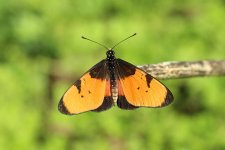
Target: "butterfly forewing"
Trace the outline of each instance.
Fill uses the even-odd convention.
[[[121,85],[121,89],[119,89],[120,92],[118,100],[119,100],[117,103],[120,108],[125,109],[132,109],[136,107],[161,107],[165,106],[169,104],[173,101],[173,96],[172,94],[167,87],[166,87],[160,82],[142,70],[131,64],[127,62],[117,58],[116,63],[117,64],[116,71],[117,75]]]
[[[106,63],[105,59],[94,66],[69,88],[63,96],[60,101],[58,107],[60,112],[64,113],[65,114],[77,114],[88,111],[93,110],[100,111],[105,110],[111,107],[112,103],[108,97],[110,97],[109,87],[107,73]]]

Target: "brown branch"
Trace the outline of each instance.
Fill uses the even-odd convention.
[[[218,61],[208,60],[201,60],[203,61],[199,61],[185,62],[187,61],[178,62],[172,61],[174,62],[164,62],[156,64],[150,64],[138,66],[139,67],[144,70],[150,74],[154,77],[158,79],[169,79],[188,78],[192,77],[209,76],[224,76],[225,74],[225,60]]]
[[[147,72],[157,79],[174,79],[185,78],[209,76],[225,76],[225,60],[218,61],[208,60],[203,60],[199,61],[194,61],[190,62],[184,61],[178,62],[174,61],[170,62],[164,62],[156,64],[149,64],[137,66],[139,67]],[[81,75],[74,75],[66,73],[62,73],[64,72],[58,70],[63,70],[61,66],[59,61],[55,61],[55,67],[50,72],[50,77],[55,81],[65,80],[66,81],[75,81]]]

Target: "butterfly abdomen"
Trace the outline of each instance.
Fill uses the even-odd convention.
[[[118,90],[117,86],[111,86],[111,92],[112,98],[114,102],[115,104],[118,98]]]

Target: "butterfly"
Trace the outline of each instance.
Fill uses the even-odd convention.
[[[64,114],[70,115],[77,114],[89,111],[94,111],[98,112],[106,110],[117,104],[118,107],[122,109],[132,110],[141,107],[161,107],[169,105],[173,100],[173,96],[170,90],[164,85],[159,81],[143,70],[121,59],[115,57],[115,53],[113,49],[116,46],[122,42],[135,35],[136,33],[118,43],[112,48],[108,48],[105,46],[99,43],[84,37],[81,38],[94,42],[106,48],[107,52],[106,53],[107,57],[95,65],[88,71],[67,90],[59,102],[58,107],[59,111]]]

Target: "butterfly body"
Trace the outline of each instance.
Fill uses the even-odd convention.
[[[110,83],[110,89],[112,90],[110,90],[113,102],[116,103],[116,101],[118,97],[118,91],[116,79],[117,78],[116,75],[115,71],[116,65],[115,63],[116,59],[114,54],[115,54],[113,50],[109,49],[111,50],[109,50],[106,52],[107,58],[106,60],[108,72],[107,74],[109,75]]]
[[[107,58],[103,60],[98,63],[87,72],[77,81],[68,89],[61,99],[58,106],[59,111],[65,114],[77,114],[88,111],[97,111],[97,112],[106,110],[117,104],[118,107],[122,109],[134,109],[140,107],[161,107],[166,106],[173,101],[173,96],[169,89],[160,82],[144,71],[129,63],[123,60],[115,58],[115,54],[113,49],[108,49],[107,53],[106,51]]]

